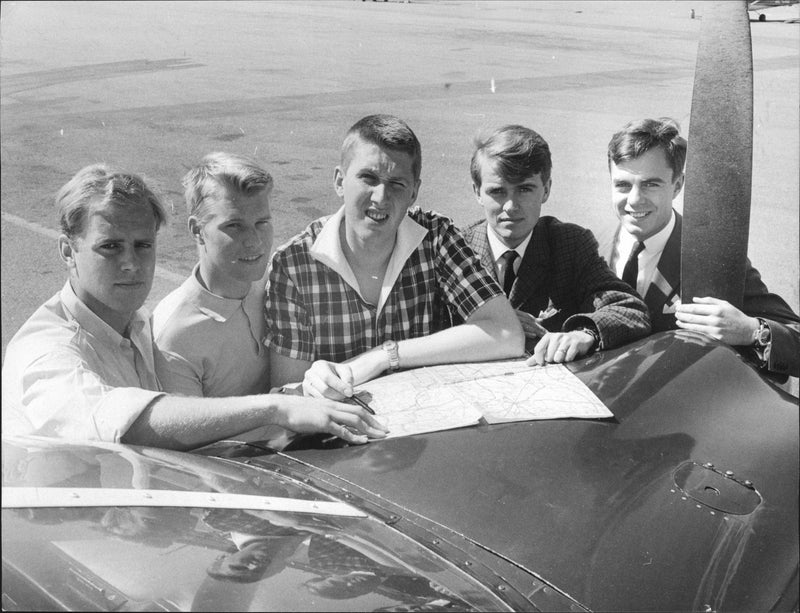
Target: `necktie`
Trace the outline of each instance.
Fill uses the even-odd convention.
[[[514,269],[514,263],[518,256],[518,253],[514,250],[508,250],[502,256],[505,261],[504,271],[503,286],[504,293],[509,297],[516,276]]]
[[[645,246],[643,242],[636,242],[626,263],[623,271],[622,280],[628,284],[633,288],[636,289],[638,273],[638,257]]]

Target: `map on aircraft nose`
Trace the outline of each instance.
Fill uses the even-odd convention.
[[[528,367],[523,360],[438,365],[393,373],[358,386],[357,395],[369,404],[380,421],[390,429],[389,438],[462,427],[477,424],[482,418],[489,423],[568,418],[602,419],[614,416],[588,387],[562,364]]]

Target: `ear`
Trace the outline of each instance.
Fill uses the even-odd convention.
[[[205,243],[204,242],[201,231],[202,227],[198,220],[195,216],[190,216],[188,220],[188,227],[190,232],[196,243],[201,245]]]
[[[685,173],[681,173],[680,177],[675,181],[673,195],[673,200],[678,196],[682,189],[685,181]]]
[[[552,177],[550,177],[544,186],[544,195],[542,201],[542,205],[546,202],[549,197],[551,191],[552,183]]]
[[[339,197],[343,198],[344,194],[343,186],[344,172],[340,166],[336,166],[334,173],[334,187],[335,191]]]
[[[478,186],[473,180],[472,186],[473,192],[479,204],[481,204],[480,186]]]
[[[58,239],[58,249],[60,258],[66,263],[69,268],[75,268],[74,251],[73,245],[65,234],[61,234]]]
[[[414,188],[410,203],[408,208],[409,208],[413,205],[417,198],[421,184],[421,179],[417,179]]]

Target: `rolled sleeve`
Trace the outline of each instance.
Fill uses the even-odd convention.
[[[51,353],[40,358],[26,368],[20,380],[20,406],[15,409],[21,412],[21,418],[14,421],[16,429],[24,430],[13,434],[32,434],[70,439],[111,442],[118,442],[145,409],[165,393],[133,387],[113,387],[108,385],[82,361],[74,355]]]
[[[441,238],[438,249],[436,267],[438,281],[447,300],[456,310],[459,317],[465,321],[479,308],[493,298],[504,293],[489,271],[484,268],[479,259],[462,235],[451,224],[445,224],[440,231]]]

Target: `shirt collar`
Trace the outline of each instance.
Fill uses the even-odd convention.
[[[337,212],[328,218],[325,222],[310,250],[310,255],[316,260],[328,266],[340,275],[344,281],[361,295],[359,287],[354,274],[343,252],[340,240],[339,229],[344,220],[344,205]],[[382,287],[378,309],[379,313],[386,301],[396,280],[402,271],[406,261],[422,242],[428,231],[406,214],[398,227],[394,248],[387,267]]]
[[[675,226],[676,220],[674,209],[668,223],[662,230],[644,241],[645,244],[644,253],[652,255],[660,254],[663,250]],[[619,241],[620,245],[619,254],[625,254],[626,260],[628,255],[632,251],[634,243],[639,240],[622,228],[621,227]]]
[[[191,275],[185,280],[183,285],[189,300],[196,308],[215,321],[224,322],[232,316],[241,307],[243,302],[247,297],[243,299],[238,299],[226,298],[215,294],[206,289],[199,281],[199,262],[194,268]]]
[[[113,346],[119,346],[127,343],[128,339],[121,335],[91,310],[75,293],[68,279],[62,289],[60,297],[63,305],[74,321],[87,332],[100,340]],[[135,343],[140,349],[145,348],[150,344],[143,341],[143,336],[148,333],[149,313],[142,307],[134,313],[128,327],[131,342]]]
[[[495,232],[491,225],[487,224],[487,236],[493,259],[495,263],[502,257],[505,252],[509,250],[509,247],[505,245]],[[512,249],[518,253],[520,262],[531,240],[533,234],[532,230],[521,243],[516,248]]]

